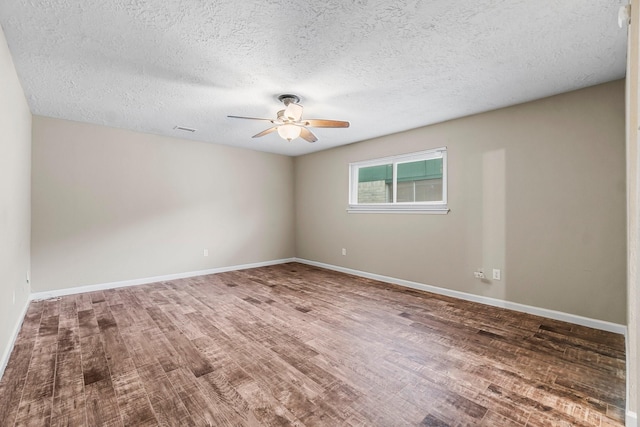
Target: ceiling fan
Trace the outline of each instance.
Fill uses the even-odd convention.
[[[306,127],[331,128],[346,128],[350,126],[349,122],[345,121],[318,119],[302,119],[303,106],[299,104],[300,98],[292,94],[282,94],[277,99],[285,104],[285,109],[278,111],[276,119],[270,119],[236,116],[230,115],[227,117],[234,118],[267,121],[276,125],[253,136],[253,138],[261,137],[276,131],[284,139],[290,141],[298,137],[302,138],[309,142],[315,142],[318,138]]]

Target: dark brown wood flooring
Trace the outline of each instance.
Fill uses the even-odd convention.
[[[624,424],[625,368],[624,338],[619,335],[516,312],[458,300],[294,263],[84,294],[31,303],[0,386],[0,424],[43,426],[245,425],[352,426],[462,426],[620,426]]]

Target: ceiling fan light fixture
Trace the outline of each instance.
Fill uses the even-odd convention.
[[[301,132],[301,127],[296,125],[290,124],[285,124],[278,127],[278,134],[284,139],[290,141],[294,139],[299,137]]]
[[[292,102],[287,105],[284,112],[284,116],[288,119],[294,121],[299,121],[302,117],[303,108],[300,104],[294,103]]]

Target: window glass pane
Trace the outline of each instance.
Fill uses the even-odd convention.
[[[397,189],[398,193],[397,202],[422,202],[443,201],[442,170],[442,158],[423,160],[398,164],[398,178]]]
[[[414,182],[415,186],[415,191],[416,197],[415,201],[419,202],[438,201],[443,201],[443,183],[442,179],[431,179],[429,180],[422,180]]]
[[[392,183],[393,173],[393,164],[382,165],[358,168],[358,190],[357,203],[391,203],[393,200],[393,187]]]
[[[415,188],[413,180],[408,182],[397,182],[397,202],[411,202],[415,201],[415,193],[414,195]]]
[[[442,178],[442,158],[435,158],[437,159],[422,160],[398,164],[398,182],[426,179],[433,179]]]

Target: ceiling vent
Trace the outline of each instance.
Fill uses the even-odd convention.
[[[196,131],[196,129],[180,126],[176,126],[172,129],[193,133],[197,132]]]

